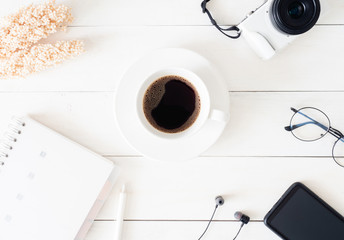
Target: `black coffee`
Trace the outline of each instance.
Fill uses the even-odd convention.
[[[200,111],[200,98],[196,90],[192,84],[182,77],[170,75],[169,76],[165,76],[158,79],[149,86],[145,93],[143,101],[143,109],[145,116],[150,124],[155,128],[163,132],[170,133],[175,133],[183,131],[190,127],[194,123],[198,116]]]

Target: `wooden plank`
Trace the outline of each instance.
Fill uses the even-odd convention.
[[[80,26],[128,25],[210,25],[210,21],[206,15],[202,13],[200,5],[202,0],[190,0],[186,1],[180,0],[149,0],[145,1],[135,0],[120,0],[116,1],[108,0],[100,0],[96,1],[92,0],[76,0],[72,1],[60,0],[56,3],[62,3],[72,8],[75,19],[73,25]],[[250,12],[260,6],[265,0],[243,0],[239,1],[217,0],[209,3],[208,7],[220,24],[237,24]],[[331,12],[323,18],[319,20],[319,24],[344,24],[344,18],[342,14],[342,10],[344,6],[342,0],[326,0],[331,6]],[[27,5],[29,2],[22,0],[14,0],[8,1],[2,0],[0,12],[0,16],[4,16],[12,12],[16,12],[19,7]],[[44,0],[31,0],[30,2],[39,3]]]
[[[344,181],[343,169],[327,159],[315,158],[267,157],[263,158],[251,157],[203,157],[180,163],[172,163],[153,161],[143,158],[111,158],[123,170],[112,193],[97,219],[113,220],[117,211],[119,190],[122,184],[126,182],[127,192],[127,205],[125,213],[125,219],[142,220],[208,220],[215,206],[214,198],[218,195],[222,195],[225,200],[225,204],[217,209],[215,220],[234,220],[234,212],[242,211],[254,220],[261,220],[293,182],[300,181],[304,183],[339,212],[344,214],[344,206],[342,202],[344,195],[343,188],[339,183]]]
[[[198,239],[206,227],[206,222],[157,222],[155,221],[151,222],[131,221],[129,222],[125,222],[123,226],[123,239],[130,240],[138,239],[143,240],[161,239],[168,240],[173,240],[177,239],[182,240]],[[208,232],[204,235],[204,239],[233,239],[240,226],[239,222],[214,222],[209,228]],[[260,222],[251,222],[243,228],[238,238],[238,239],[253,240],[267,239],[272,240],[278,240],[279,238]],[[85,240],[113,240],[114,223],[110,221],[95,222],[92,226]]]
[[[338,109],[338,103],[344,102],[344,94],[339,92],[333,93],[277,93],[273,92],[265,93],[241,93],[230,93],[231,109],[231,119],[223,134],[215,144],[201,155],[206,156],[324,156],[332,164],[330,156],[332,146],[336,139],[329,135],[318,141],[307,143],[300,141],[293,137],[291,133],[285,131],[284,126],[288,125],[292,114],[290,107],[300,108],[306,106],[312,106],[320,108],[328,115],[331,120],[333,127],[343,131],[344,127],[343,123],[344,113]],[[48,93],[34,92],[32,93],[0,93],[0,107],[1,111],[0,126],[0,132],[4,131],[12,114],[27,112],[37,120],[77,142],[99,153],[107,155],[141,155],[130,147],[122,136],[115,122],[113,112],[114,92],[54,92]]]
[[[111,149],[115,152],[123,154],[128,153],[132,153],[137,154],[134,150],[130,148],[120,134],[119,130],[117,129],[112,110],[114,94],[110,92],[100,93],[58,93],[53,92],[51,93],[0,93],[1,118],[0,119],[1,132],[5,131],[9,121],[12,115],[18,115],[27,114],[58,132],[83,145],[99,153],[106,153],[107,149]]]
[[[228,39],[219,34],[214,28],[205,26],[201,27],[106,27],[70,28],[68,32],[56,34],[50,41],[65,39],[84,39],[87,52],[82,55],[61,65],[24,79],[0,80],[0,91],[112,91],[116,89],[122,76],[137,59],[156,49],[170,47],[179,47],[192,50],[206,57],[220,72],[226,80],[229,91],[344,91],[344,82],[341,77],[343,72],[342,67],[342,55],[338,52],[344,52],[344,35],[343,28],[338,26],[322,26],[316,27],[308,34],[301,37],[275,57],[268,61],[263,61],[256,56],[243,39],[235,40]]]
[[[218,219],[233,219],[233,213],[237,210],[245,211],[255,219],[261,220],[264,215],[289,185],[295,181],[303,181],[339,211],[344,212],[341,202],[344,192],[338,189],[338,182],[342,182],[343,170],[329,158],[319,158],[315,156],[328,155],[334,140],[329,136],[320,141],[312,143],[302,143],[292,137],[290,133],[284,132],[283,126],[288,123],[291,112],[287,107],[292,106],[297,108],[306,105],[318,107],[327,112],[336,128],[343,129],[341,122],[344,117],[335,103],[343,102],[344,95],[340,93],[233,93],[231,97],[232,119],[220,141],[202,155],[210,157],[203,157],[181,163],[168,163],[148,160],[144,158],[115,158],[114,162],[123,168],[123,173],[112,195],[98,219],[113,219],[115,215],[118,189],[122,182],[127,182],[130,192],[126,219],[207,219],[213,207],[214,196],[222,193],[230,204],[221,207],[222,211],[217,214]],[[112,114],[113,93],[0,93],[1,116],[0,121],[0,131],[3,132],[11,115],[20,112],[25,111],[44,124],[72,139],[99,153],[117,155],[138,154],[126,144],[115,125]],[[278,156],[264,158],[222,157],[227,155],[240,156]],[[314,156],[309,158],[288,158],[284,156]],[[157,204],[153,199],[159,199]]]

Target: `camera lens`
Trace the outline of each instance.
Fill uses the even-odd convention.
[[[285,33],[292,35],[296,35],[304,33],[311,29],[314,26],[318,19],[320,14],[320,4],[319,0],[275,0],[272,5],[271,14],[272,20],[275,26],[280,30]]]
[[[300,18],[304,13],[304,7],[302,3],[300,2],[294,2],[290,4],[288,8],[288,13],[291,18],[296,19]]]

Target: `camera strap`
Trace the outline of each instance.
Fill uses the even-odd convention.
[[[221,33],[230,38],[235,39],[239,38],[241,34],[241,30],[236,26],[231,26],[227,28],[223,28],[219,26],[212,16],[210,12],[206,7],[206,4],[211,0],[203,0],[201,4],[202,10],[204,14],[205,12],[208,16],[211,22]],[[230,35],[230,32],[234,32],[232,33]]]

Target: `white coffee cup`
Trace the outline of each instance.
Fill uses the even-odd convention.
[[[150,75],[144,80],[136,95],[137,96],[136,103],[136,111],[139,121],[148,134],[154,135],[154,136],[166,139],[173,139],[185,137],[190,136],[194,134],[201,129],[208,119],[220,122],[227,123],[229,118],[229,114],[221,110],[212,107],[210,100],[209,92],[207,87],[203,80],[197,75],[193,72],[187,69],[181,68],[167,68],[158,70]],[[200,100],[200,110],[198,115],[195,121],[186,129],[180,132],[174,133],[169,133],[163,132],[157,129],[150,124],[146,117],[144,113],[143,102],[145,94],[150,85],[157,80],[162,77],[171,75],[181,77],[188,81],[196,90],[199,96]]]

